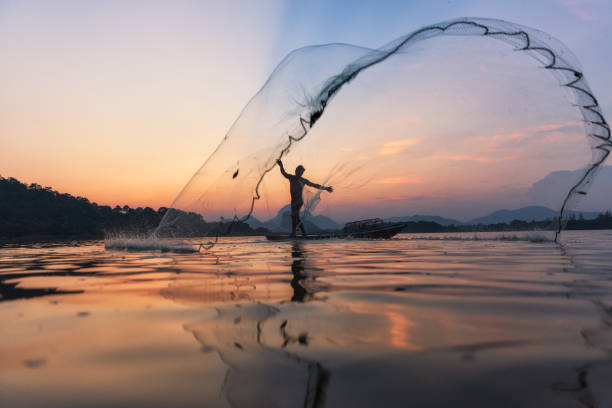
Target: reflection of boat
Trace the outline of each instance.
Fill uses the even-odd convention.
[[[356,221],[345,224],[344,228],[340,231],[329,232],[325,233],[303,235],[295,237],[291,237],[287,234],[269,234],[265,236],[269,240],[288,240],[292,239],[303,240],[312,240],[338,238],[338,239],[351,238],[386,239],[391,238],[405,228],[406,223],[385,223],[379,218],[371,219]]]

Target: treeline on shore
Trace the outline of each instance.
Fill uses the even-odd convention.
[[[43,187],[35,183],[28,185],[16,179],[0,177],[0,240],[9,242],[26,240],[87,239],[102,239],[105,235],[122,234],[147,235],[154,231],[168,210],[165,206],[155,210],[149,207],[132,208],[126,205],[113,207],[95,204],[84,198],[58,192],[49,187]],[[515,220],[509,223],[469,225],[454,225],[444,226],[432,221],[408,222],[403,232],[413,233],[462,232],[508,231],[531,230],[547,230],[556,229],[557,220],[531,221]],[[182,213],[181,237],[209,236],[216,235],[218,231],[229,232],[233,235],[260,235],[270,232],[264,228],[252,229],[247,223],[233,222],[230,231],[228,222],[206,222],[198,213]],[[609,211],[601,214],[596,219],[571,218],[565,228],[570,230],[587,229],[612,229],[612,215]]]
[[[547,219],[540,221],[532,221],[514,220],[508,223],[483,224],[465,225],[452,225],[444,226],[432,221],[428,221],[408,222],[406,228],[401,232],[410,233],[456,232],[494,232],[517,231],[542,230],[556,230],[558,227],[558,220]],[[612,214],[609,210],[604,213],[600,213],[595,219],[586,219],[573,216],[568,219],[564,229],[567,230],[585,230],[612,229]]]
[[[154,231],[168,209],[162,206],[157,211],[149,207],[132,208],[126,205],[111,207],[91,202],[87,199],[56,191],[49,187],[43,187],[35,183],[27,185],[14,178],[0,178],[0,240],[7,241],[61,239],[102,239],[107,234],[123,234],[146,235]],[[189,213],[185,219],[191,220],[188,236],[202,236],[213,235],[220,230],[227,231],[218,223],[206,223],[199,214]],[[232,226],[232,235],[249,235],[265,233],[266,231],[254,230],[246,223],[235,222]]]

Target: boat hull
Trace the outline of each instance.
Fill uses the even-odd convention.
[[[273,241],[294,240],[310,240],[333,239],[349,239],[353,238],[372,239],[387,239],[391,238],[400,232],[405,228],[406,224],[403,223],[399,224],[394,224],[386,226],[381,226],[377,228],[360,231],[344,232],[334,232],[319,234],[300,235],[293,237],[287,234],[267,234],[266,238]]]

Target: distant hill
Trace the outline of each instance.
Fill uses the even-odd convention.
[[[385,221],[388,222],[418,222],[422,221],[427,222],[434,222],[440,225],[444,226],[455,225],[459,225],[463,224],[462,222],[454,219],[446,218],[438,216],[430,215],[412,215],[414,216],[394,217],[386,218]]]
[[[570,188],[579,180],[585,170],[582,169],[572,171],[568,170],[555,171],[550,173],[532,185],[528,192],[531,201],[540,205],[549,206],[562,202]],[[593,182],[592,182],[587,195],[582,197],[580,201],[581,208],[590,209],[608,209],[612,208],[612,166],[601,166]]]
[[[529,206],[512,210],[504,209],[493,212],[486,216],[473,219],[465,223],[455,219],[432,215],[423,215],[401,216],[385,218],[384,221],[389,222],[404,222],[413,223],[416,228],[415,223],[435,223],[444,227],[453,226],[476,225],[481,224],[486,225],[504,223],[510,223],[516,220],[528,222],[554,219],[558,216],[558,212],[549,208],[542,206]],[[290,210],[290,206],[288,205],[280,209],[277,215],[273,219],[263,222],[252,216],[247,222],[251,228],[255,229],[260,228],[264,228],[274,231],[290,231],[291,227]],[[305,225],[307,230],[317,231],[318,230],[336,230],[342,228],[342,225],[327,217],[322,215],[310,216],[306,217]],[[581,214],[585,220],[591,220],[596,219],[599,213],[593,212],[585,212],[571,211],[567,214],[579,218]],[[419,224],[418,227],[420,228],[427,224]],[[302,211],[301,217],[304,216]]]
[[[558,216],[558,212],[549,208],[541,206],[528,206],[513,210],[504,209],[496,211],[486,216],[473,219],[466,223],[471,225],[482,224],[487,224],[508,223],[514,220],[527,221],[527,222],[536,221],[542,221],[548,219],[554,219]],[[597,218],[598,213],[594,212],[582,212],[572,211],[567,214],[579,217],[581,214],[585,220],[593,219]]]
[[[245,222],[253,229],[262,228],[266,228],[265,225],[266,224],[255,217],[254,216],[250,216],[248,220]]]
[[[279,210],[276,216],[267,221],[263,222],[254,217],[251,217],[246,221],[252,229],[262,228],[262,227],[272,231],[291,231],[291,212],[290,205],[286,205]],[[322,215],[317,215],[307,214],[305,217],[303,210],[299,216],[304,220],[304,226],[307,231],[334,230],[340,229],[343,225],[336,222],[330,218]]]

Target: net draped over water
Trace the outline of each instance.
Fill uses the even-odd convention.
[[[339,221],[372,216],[430,214],[467,219],[477,215],[476,209],[517,208],[524,205],[543,205],[556,210],[563,221],[570,215],[580,199],[586,196],[597,170],[611,151],[610,129],[574,55],[561,42],[540,31],[504,21],[479,18],[462,18],[423,27],[374,50],[344,43],[309,46],[292,51],[280,63],[246,106],[216,149],[178,195],[156,232],[158,236],[193,236],[203,232],[195,226],[204,221],[209,235],[229,233],[239,221],[266,220],[289,202],[288,182],[280,174],[276,161],[281,158],[290,174],[299,163],[306,168],[305,178],[317,183],[334,186],[334,193],[312,190],[306,196],[306,209],[313,213],[319,201],[319,211]]]

